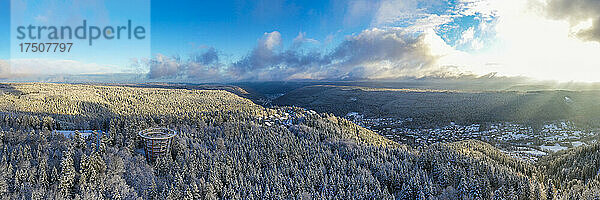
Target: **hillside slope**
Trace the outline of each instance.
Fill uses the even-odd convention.
[[[543,159],[537,164],[542,172],[547,175],[551,187],[555,193],[558,193],[563,196],[567,196],[573,199],[596,199],[600,197],[600,144],[597,143],[592,145],[579,147],[568,151],[563,151],[549,156]]]
[[[299,108],[281,107],[266,109],[238,96],[222,91],[185,90],[54,84],[3,84],[0,96],[0,125],[0,191],[9,199],[36,198],[130,199],[140,198],[147,199],[283,199],[298,198],[321,199],[335,198],[350,199],[490,199],[494,198],[517,199],[545,199],[548,190],[536,166],[509,157],[486,143],[475,141],[433,145],[427,148],[415,149],[390,141],[368,130],[332,115],[311,113]],[[142,143],[136,134],[139,130],[158,126],[171,127],[180,133],[173,142],[170,156],[155,162],[146,162],[141,152]],[[281,115],[285,112],[300,116],[304,119],[291,124],[268,125],[259,119],[266,116]],[[97,129],[105,131],[106,135],[82,137],[78,135],[68,138],[50,131],[56,129]]]

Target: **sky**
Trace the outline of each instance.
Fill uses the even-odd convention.
[[[10,39],[9,35],[10,18],[10,11],[9,0],[0,0],[0,59],[9,59],[9,43]]]
[[[600,1],[594,0],[340,0],[298,1],[265,0],[249,1],[236,0],[212,1],[149,1],[137,0],[127,4],[109,0],[60,1],[58,5],[54,1],[0,0],[0,78],[23,77],[32,74],[96,74],[129,73],[140,74],[143,80],[156,81],[207,82],[306,80],[389,80],[426,77],[451,78],[466,76],[480,76],[493,73],[499,76],[522,76],[542,80],[589,82],[600,82],[600,58]],[[147,28],[148,38],[140,41],[97,40],[93,47],[76,43],[76,50],[67,54],[46,53],[36,54],[16,52],[21,41],[15,39],[16,24],[35,24],[60,25],[69,22],[75,27],[82,19],[102,26],[126,23],[127,18]],[[15,5],[27,5],[28,12],[15,12]],[[60,12],[66,8],[72,12]]]

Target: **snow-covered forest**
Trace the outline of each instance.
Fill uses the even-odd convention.
[[[325,113],[315,113],[294,107],[280,107],[266,108],[228,92],[217,90],[195,90],[34,83],[30,84],[0,84],[0,193],[6,199],[542,199],[565,198],[575,199],[600,197],[600,186],[598,145],[584,146],[553,154],[534,164],[510,157],[489,144],[475,140],[436,144],[420,148],[414,148],[394,142],[344,119]],[[146,161],[143,152],[143,144],[136,132],[151,127],[168,127],[180,133],[173,140],[170,155],[153,162]],[[296,120],[292,123],[267,126],[260,120],[272,115],[280,115],[292,111]],[[88,136],[76,135],[68,137],[52,130],[99,130],[107,133]]]

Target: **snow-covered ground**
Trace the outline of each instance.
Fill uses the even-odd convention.
[[[564,147],[558,144],[556,144],[552,146],[543,145],[539,147],[542,149],[548,151],[555,152],[568,149],[568,147]]]
[[[77,131],[79,133],[81,137],[88,137],[92,135],[93,134],[104,134],[104,132],[103,131],[93,130],[54,130],[53,132],[58,134],[62,134],[66,137],[69,138],[75,135]]]
[[[583,145],[587,145],[583,142],[579,141],[573,141],[575,142],[571,142],[572,146],[574,147],[578,147]]]

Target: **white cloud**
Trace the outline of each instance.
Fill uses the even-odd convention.
[[[147,74],[147,79],[152,79],[173,80],[182,79],[206,82],[224,81],[224,77],[222,77],[222,69],[223,65],[219,62],[219,53],[213,48],[209,48],[201,54],[198,54],[185,61],[176,57],[168,57],[158,53],[153,59],[145,60],[140,64],[147,66],[149,70]]]
[[[263,39],[259,42],[262,43],[259,45],[264,45],[266,48],[271,50],[281,44],[281,35],[278,31],[274,31],[269,33],[264,33]]]
[[[525,76],[541,79],[551,79],[565,81],[600,81],[600,60],[596,59],[600,52],[600,42],[600,1],[594,0],[460,0],[456,6],[446,6],[447,12],[431,12],[431,8],[439,5],[426,0],[422,1],[412,0],[405,1],[395,0],[383,0],[373,22],[377,26],[401,26],[408,30],[417,32],[425,35],[424,45],[429,47],[433,55],[438,55],[436,65],[442,68],[446,66],[456,66],[460,71],[471,72],[483,75],[492,72],[499,72],[499,75],[518,76]],[[439,30],[442,25],[464,16],[473,16],[479,22],[478,26],[466,24],[455,24],[461,28],[465,28],[460,37],[456,42],[457,46],[468,45],[472,51],[464,52],[450,46],[433,32]],[[445,10],[443,5],[437,9]],[[451,26],[444,29],[455,28]]]
[[[518,76],[526,76],[541,79],[592,81],[600,80],[596,75],[600,73],[600,60],[594,58],[600,54],[600,43],[581,40],[580,30],[594,30],[596,24],[594,19],[577,18],[578,22],[575,26],[570,17],[548,17],[546,2],[541,0],[460,0],[457,5],[446,5],[444,1],[424,0],[384,0],[370,4],[365,8],[359,7],[367,1],[357,0],[349,5],[348,16],[363,16],[367,12],[374,11],[371,27],[355,35],[349,36],[330,52],[317,51],[313,52],[300,51],[296,48],[300,43],[317,41],[306,37],[306,33],[300,32],[293,40],[292,46],[287,49],[282,48],[282,35],[276,31],[265,33],[254,48],[243,58],[229,65],[213,66],[191,62],[174,61],[173,67],[168,59],[162,59],[165,66],[156,69],[171,77],[189,77],[192,73],[236,81],[242,80],[262,81],[300,79],[391,79],[404,77],[455,76],[474,73],[481,75],[497,71],[499,75]],[[441,25],[446,25],[461,17],[473,16],[478,24],[451,24],[447,29],[459,27],[462,31],[457,45],[469,45],[472,51],[462,51],[450,45],[437,34]]]
[[[227,77],[236,80],[270,81],[275,80],[306,79],[345,80],[379,79],[390,79],[406,77],[445,76],[456,76],[454,67],[437,64],[437,59],[452,50],[432,30],[420,35],[415,35],[413,30],[402,28],[389,28],[385,29],[373,28],[361,31],[358,35],[348,37],[331,52],[307,52],[299,51],[293,48],[276,50],[265,48],[264,39],[259,41],[259,43],[246,57],[229,67]]]
[[[9,78],[11,74],[11,70],[8,61],[4,60],[0,60],[0,78]]]
[[[344,19],[344,24],[346,25],[353,26],[358,25],[366,19],[370,19],[375,10],[379,9],[379,2],[371,0],[350,0],[347,5],[345,14]]]
[[[460,44],[466,44],[470,42],[474,39],[475,34],[475,30],[474,27],[471,27],[469,28],[463,32],[461,38],[458,42]]]
[[[600,1],[596,0],[548,0],[546,3],[546,7],[547,15],[554,19],[567,20],[573,27],[577,27],[574,31],[577,35],[579,37],[585,40],[600,41]]]
[[[409,19],[414,19],[418,17],[421,13],[418,12],[417,5],[417,1],[411,0],[406,1],[398,0],[383,0],[380,5],[375,16],[375,24],[392,24],[398,21],[401,21]]]
[[[600,77],[595,76],[600,72],[600,60],[595,59],[600,53],[600,43],[582,40],[577,33],[573,31],[572,22],[567,18],[548,18],[546,13],[548,8],[544,6],[546,2],[540,1],[505,0],[500,1],[490,0],[485,3],[479,2],[481,6],[473,6],[471,13],[484,12],[490,12],[496,15],[495,23],[491,27],[495,33],[495,39],[485,51],[477,51],[468,53],[462,52],[456,55],[464,55],[460,56],[449,55],[443,60],[464,66],[475,72],[486,73],[495,71],[503,75],[513,75],[526,76],[541,79],[549,79],[565,81],[599,81]],[[469,29],[463,35],[463,42],[471,38]],[[473,47],[477,46],[474,39],[471,43]],[[490,66],[486,63],[496,63]]]
[[[153,79],[164,77],[170,77],[177,76],[182,67],[181,65],[176,59],[165,56],[161,54],[157,54],[154,58],[147,63],[149,66],[148,78]]]
[[[442,13],[434,14],[431,10],[439,8],[443,8],[447,6],[443,1],[431,0],[383,0],[378,3],[379,7],[374,15],[372,26],[377,27],[391,27],[398,26],[412,29],[418,31],[423,31],[450,22],[453,17],[452,13]]]
[[[459,0],[457,4],[457,7],[454,12],[455,13],[462,16],[478,16],[486,19],[490,19],[494,17],[496,14],[497,10],[494,6],[495,1],[496,2],[500,0]]]
[[[299,32],[299,34],[293,40],[293,47],[298,47],[305,43],[318,44],[319,44],[319,41],[316,40],[311,38],[307,38],[305,32]]]
[[[85,63],[77,61],[71,60],[64,60],[42,59],[13,59],[7,62],[10,62],[10,73],[14,75],[16,74],[23,75],[46,75],[69,74],[96,74],[115,73],[116,66],[104,65],[93,63]]]
[[[475,39],[471,41],[471,49],[475,50],[479,50],[483,48],[484,48],[484,43],[479,39]]]

